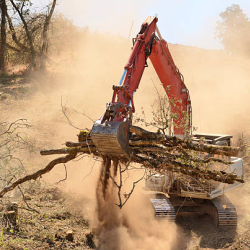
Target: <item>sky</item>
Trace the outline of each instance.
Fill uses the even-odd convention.
[[[128,38],[130,33],[131,25],[132,29],[130,38],[135,37],[138,32],[143,21],[149,16],[158,15],[158,26],[163,38],[169,43],[178,44],[201,47],[208,49],[219,49],[223,48],[219,40],[215,38],[214,32],[216,26],[216,22],[220,20],[220,13],[233,4],[239,4],[245,14],[250,18],[250,0],[185,0],[96,0],[58,0],[58,5],[55,7],[57,12],[61,13],[71,20],[76,25],[82,27],[88,26],[91,31],[97,31],[105,33],[117,34],[124,37]],[[50,2],[49,0],[32,0],[37,8],[44,6]]]

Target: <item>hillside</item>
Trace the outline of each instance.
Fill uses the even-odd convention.
[[[49,66],[49,71],[46,75],[37,73],[27,76],[15,76],[11,77],[1,76],[0,90],[1,94],[0,112],[2,121],[13,121],[20,118],[26,118],[33,126],[26,132],[28,138],[34,143],[33,151],[19,157],[24,161],[27,172],[32,172],[46,165],[53,157],[43,157],[39,155],[39,150],[59,147],[67,140],[76,141],[77,128],[91,128],[93,121],[103,114],[106,102],[110,101],[112,93],[112,85],[118,83],[122,74],[124,66],[129,55],[131,44],[125,39],[104,34],[95,34],[89,33],[82,38],[71,55],[67,49],[52,57],[54,63]],[[2,249],[45,249],[49,247],[56,249],[87,249],[94,246],[85,234],[86,227],[91,230],[97,226],[96,212],[95,189],[99,173],[100,163],[91,158],[86,157],[67,164],[67,180],[57,183],[66,177],[63,165],[58,166],[45,176],[32,195],[28,193],[28,188],[24,187],[30,199],[26,199],[31,207],[40,211],[40,216],[31,211],[20,210],[19,215],[21,223],[20,232],[4,234],[2,238]],[[198,127],[198,132],[204,132],[218,134],[234,134],[236,142],[239,135],[243,134],[247,141],[249,134],[250,118],[248,73],[250,69],[250,64],[248,59],[234,57],[221,51],[212,51],[199,48],[169,44],[170,49],[175,62],[184,76],[186,84],[190,92],[193,109],[193,125]],[[240,190],[241,198],[237,195],[239,191],[233,191],[230,196],[238,211],[239,217],[238,234],[241,240],[228,237],[227,232],[218,232],[208,217],[181,218],[176,226],[167,222],[156,222],[150,209],[138,189],[134,196],[124,209],[129,228],[124,226],[110,230],[109,238],[101,239],[112,247],[114,239],[126,249],[174,249],[239,249],[240,244],[244,250],[249,248],[249,202],[250,194],[248,190],[249,169],[249,158],[246,156],[246,185]],[[145,111],[147,119],[151,118],[151,107],[157,98],[156,88],[162,91],[158,78],[150,62],[149,67],[145,70],[140,87],[135,95],[136,115],[140,115],[142,106]],[[65,240],[65,232],[69,229],[73,230],[75,235],[74,243]],[[48,191],[48,187],[58,188],[63,198],[53,199],[53,192]],[[21,193],[15,192],[11,199],[20,202],[20,206],[24,206]],[[75,127],[70,125],[61,110],[61,105],[66,106],[66,114]],[[62,231],[63,236],[58,236],[58,231]],[[44,228],[38,230],[38,225]]]

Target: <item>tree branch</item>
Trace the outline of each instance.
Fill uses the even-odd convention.
[[[32,174],[31,174],[19,179],[11,184],[11,185],[5,187],[0,193],[0,198],[2,198],[6,193],[11,191],[19,185],[27,181],[31,180],[35,180],[45,174],[52,170],[57,164],[65,163],[75,158],[77,154],[77,151],[73,151],[73,149],[69,154],[64,157],[60,157],[53,160],[44,168],[39,170]]]

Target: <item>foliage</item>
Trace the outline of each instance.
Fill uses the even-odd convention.
[[[10,185],[10,183],[21,175],[26,172],[24,165],[20,156],[23,150],[27,151],[30,147],[29,143],[26,138],[26,134],[24,130],[30,127],[30,126],[25,119],[20,119],[11,123],[3,122],[0,123],[0,166],[1,170],[0,177],[0,187],[2,188],[6,186]]]
[[[232,4],[232,5],[225,10],[225,11],[220,13],[221,20],[217,22],[217,26],[215,32],[216,38],[220,39],[226,51],[235,54],[245,54],[250,55],[249,42],[250,44],[250,37],[249,33],[250,29],[250,23],[249,19],[246,14],[243,13],[243,11],[238,4]]]
[[[83,42],[82,41],[83,36],[88,32],[88,28],[80,28],[74,25],[73,22],[61,14],[56,14],[52,17],[51,22],[51,26],[49,32],[49,38],[50,42],[49,53],[51,55],[59,55],[62,53],[68,53],[72,54],[77,48],[79,43]]]
[[[162,96],[158,92],[158,98],[151,106],[152,110],[152,114],[153,116],[151,121],[148,121],[143,107],[141,107],[141,113],[140,117],[134,117],[134,124],[139,123],[144,126],[149,127],[155,128],[160,133],[166,134],[170,134],[171,118],[173,118],[170,113],[171,109],[169,103],[169,101],[167,95]]]
[[[56,14],[51,18],[50,28],[48,31],[48,36],[49,44],[46,57],[46,62],[49,64],[53,63],[50,57],[55,58],[61,55],[66,53],[67,57],[71,57],[74,53],[79,45],[82,41],[83,36],[88,32],[88,28],[79,28],[74,25],[72,21],[66,18],[61,14]],[[31,55],[29,50],[24,50],[20,54],[20,50],[15,43],[12,38],[12,32],[8,29],[7,37],[8,45],[10,45],[8,48],[8,60],[9,64],[14,65],[29,65],[31,61]],[[42,27],[41,23],[43,23],[45,18],[45,13],[34,13],[29,16],[29,18],[27,22],[29,26],[34,38],[33,42],[35,51],[37,55],[41,55]],[[23,44],[27,47],[28,43],[27,37],[25,34],[23,25],[19,21],[15,27],[16,36],[18,41]],[[37,56],[37,61],[39,58]]]
[[[1,17],[6,17],[8,25],[4,27],[7,31],[7,41],[6,45],[7,49],[7,57],[9,62],[16,64],[28,64],[31,68],[36,69],[45,65],[46,56],[49,45],[48,36],[49,25],[56,5],[56,0],[53,0],[51,4],[47,5],[46,11],[35,12],[37,11],[32,9],[33,2],[29,0],[10,0],[8,11]]]
[[[88,31],[88,28],[80,28],[74,25],[72,21],[66,18],[61,14],[53,13],[56,5],[56,0],[51,1],[46,7],[39,10],[33,7],[33,1],[29,0],[10,0],[8,3],[8,10],[6,14],[6,23],[5,27],[6,31],[6,43],[4,56],[7,64],[7,69],[11,68],[18,65],[23,65],[30,69],[35,69],[44,68],[49,65],[54,65],[54,60],[59,56],[66,53],[68,58],[72,59],[79,45],[83,43],[83,39]]]
[[[142,106],[141,110],[142,116],[140,117],[135,117],[134,123],[139,123],[144,126],[149,127],[156,128],[158,133],[161,133],[165,135],[173,135],[173,127],[179,128],[183,128],[185,134],[189,136],[189,120],[187,112],[182,110],[178,104],[181,102],[176,97],[172,97],[169,91],[169,86],[167,89],[167,94],[161,94],[156,88],[157,94],[157,98],[151,106],[152,110],[152,114],[153,116],[151,121],[146,120],[146,115]],[[176,121],[179,117],[180,110],[183,118],[178,126]]]

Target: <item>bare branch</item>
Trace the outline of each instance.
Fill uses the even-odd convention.
[[[8,128],[1,134],[0,135],[1,136],[8,133],[12,133],[16,131],[19,128],[28,128],[32,125],[28,124],[27,119],[17,119],[17,120],[9,124]]]
[[[73,124],[69,118],[66,113],[66,108],[65,107],[67,106],[63,106],[63,96],[61,96],[61,107],[62,111],[68,122],[70,126],[71,126],[79,130],[84,130],[82,129],[77,127]]]
[[[45,174],[52,170],[56,165],[61,163],[65,163],[75,158],[77,154],[77,152],[72,150],[70,154],[69,154],[64,157],[60,157],[53,160],[44,168],[39,170],[32,174],[31,174],[19,179],[10,185],[5,187],[0,193],[0,198],[2,197],[8,192],[12,191],[14,188],[23,183],[30,180],[35,180]]]
[[[31,211],[35,212],[39,214],[41,213],[37,210],[31,207],[30,207],[25,198],[25,196],[19,184],[18,186],[17,186],[19,190],[22,195],[23,200],[28,208],[30,212]]]
[[[63,181],[67,180],[67,169],[66,164],[64,164],[65,172],[65,178],[61,180],[60,180],[56,183],[58,184]]]
[[[84,116],[93,122],[95,122],[91,117],[85,114],[85,110],[84,112],[80,112],[73,109],[75,113],[76,112],[78,114],[80,114]]]

